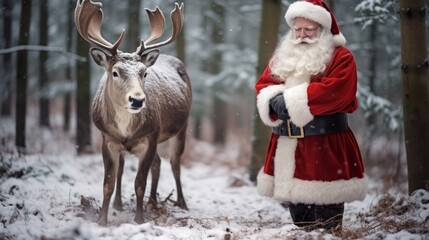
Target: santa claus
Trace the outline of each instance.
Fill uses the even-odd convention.
[[[364,199],[366,194],[367,186],[363,163],[357,142],[347,122],[347,114],[355,111],[359,105],[356,98],[357,84],[357,72],[353,55],[345,46],[346,41],[339,29],[334,16],[326,4],[320,0],[306,0],[292,3],[285,14],[286,21],[291,29],[281,41],[270,62],[255,86],[257,94],[257,106],[261,120],[273,129],[264,166],[257,176],[257,187],[259,194],[290,203],[289,209],[296,226],[314,226],[329,229],[341,227],[344,203]]]

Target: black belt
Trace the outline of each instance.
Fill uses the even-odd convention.
[[[288,136],[290,138],[302,138],[308,136],[336,133],[346,131],[348,128],[348,119],[346,113],[335,113],[337,114],[319,116],[315,116],[314,119],[304,126],[302,127],[298,127],[294,124],[289,119],[278,127],[273,127],[273,132],[278,135],[284,136]]]

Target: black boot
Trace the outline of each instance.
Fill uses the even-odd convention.
[[[289,209],[290,213],[295,225],[302,227],[310,231],[319,228],[323,228],[327,230],[341,229],[344,210],[344,203],[339,204],[324,205],[306,204],[290,204]]]

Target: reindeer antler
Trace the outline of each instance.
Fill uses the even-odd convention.
[[[76,27],[79,33],[86,41],[106,50],[113,55],[117,55],[117,50],[123,39],[125,33],[124,29],[116,42],[112,44],[104,39],[101,35],[101,27],[103,19],[102,4],[99,2],[95,2],[84,0],[78,0],[76,5],[75,12],[75,21]]]
[[[140,55],[145,51],[151,49],[160,47],[171,43],[177,38],[181,31],[183,26],[184,16],[184,5],[182,2],[181,4],[175,3],[175,7],[170,14],[171,21],[172,25],[172,32],[171,36],[167,40],[157,43],[150,45],[149,44],[155,40],[160,38],[164,31],[164,26],[165,20],[164,16],[157,6],[156,10],[152,10],[146,9],[149,19],[151,26],[151,33],[150,37],[146,40],[142,40],[140,45],[136,51],[137,54]]]

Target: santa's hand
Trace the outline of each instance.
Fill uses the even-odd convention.
[[[274,97],[270,99],[269,103],[270,111],[275,112],[278,116],[278,118],[282,120],[286,120],[290,118],[288,111],[286,107],[285,102],[283,95],[284,94],[279,94]]]

